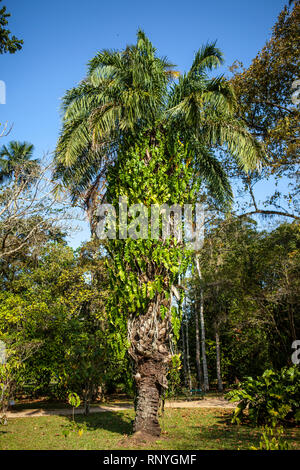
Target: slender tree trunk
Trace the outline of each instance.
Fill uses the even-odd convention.
[[[292,340],[295,341],[297,338],[295,325],[293,311],[292,306],[290,302],[289,301],[287,305],[288,307],[288,315],[290,326]]]
[[[185,337],[184,324],[182,320],[181,325],[181,331],[182,347],[183,363],[184,381],[185,387],[188,388],[188,378],[187,369],[186,350],[186,344]]]
[[[90,403],[91,391],[90,386],[91,388],[90,382],[89,380],[86,384],[84,392],[84,415],[87,416],[89,415],[90,407]]]
[[[88,397],[86,397],[84,401],[84,415],[87,416],[89,415],[90,409],[90,401]]]
[[[193,389],[192,388],[191,371],[190,367],[190,363],[189,344],[189,335],[188,322],[188,318],[186,318],[186,346],[187,358],[186,356],[187,362],[187,368],[188,382],[189,390]]]
[[[223,390],[223,386],[221,374],[221,370],[220,351],[220,346],[219,329],[217,324],[215,327],[216,351],[216,367],[217,375],[218,391],[222,392]]]
[[[196,361],[197,375],[198,380],[199,388],[203,388],[203,376],[201,367],[200,346],[200,336],[199,325],[198,308],[198,304],[196,301],[195,308],[195,333],[196,339],[195,337],[196,352],[195,357]]]
[[[171,356],[169,342],[169,337],[172,330],[170,318],[170,314],[166,314],[163,319],[160,314],[160,306],[162,305],[170,307],[170,300],[162,299],[157,295],[155,299],[150,305],[146,313],[130,317],[128,324],[128,337],[130,344],[129,352],[134,362],[136,389],[137,389],[136,408],[136,414],[133,428],[134,432],[149,434],[153,436],[159,436],[161,431],[158,419],[158,412],[162,395],[167,386],[167,374],[169,365],[171,361]]]
[[[1,406],[0,420],[0,424],[7,425],[7,419],[6,415],[8,407],[7,390],[8,389],[9,391],[9,382],[7,383],[3,382],[1,386],[0,406]]]
[[[208,369],[207,368],[206,348],[205,341],[205,325],[204,318],[203,291],[201,287],[200,296],[200,314],[201,336],[201,348],[202,352],[203,368],[204,386],[204,390],[205,392],[209,391]]]
[[[205,333],[204,310],[204,306],[203,289],[201,285],[200,286],[200,312],[199,310],[200,315],[201,337],[201,347],[203,366],[204,387],[204,391],[207,392],[209,389],[209,385],[208,374],[206,354],[205,337]],[[201,284],[202,278],[202,277],[199,260],[197,256],[196,257],[196,266],[200,282]]]
[[[186,344],[186,336],[185,332],[184,323],[185,312],[182,311],[182,305],[180,302],[179,308],[182,314],[181,329],[182,350],[183,365],[184,379],[184,384],[186,389],[188,389],[189,385],[188,378],[187,355]],[[179,276],[179,285],[181,285],[182,276]]]

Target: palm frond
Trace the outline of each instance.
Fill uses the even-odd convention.
[[[245,170],[255,168],[264,157],[263,146],[250,136],[242,122],[235,118],[236,101],[233,89],[223,76],[209,78],[208,73],[223,62],[223,56],[215,43],[207,44],[197,51],[190,69],[187,73],[179,75],[167,58],[158,57],[154,46],[142,30],[138,30],[136,44],[127,46],[123,51],[101,50],[88,64],[87,76],[78,86],[67,91],[62,101],[62,131],[56,148],[55,157],[57,167],[55,177],[60,179],[68,186],[74,198],[78,198],[91,185],[93,194],[103,172],[103,166],[111,164],[117,153],[119,145],[129,136],[148,133],[157,128],[163,128],[171,143],[179,134],[185,144],[192,145],[195,162],[195,168],[219,201],[231,200],[232,196],[230,185],[223,168],[212,150],[218,146],[226,148]]]
[[[195,57],[188,75],[194,75],[196,74],[201,75],[209,70],[209,71],[223,64],[224,60],[223,55],[220,49],[216,47],[216,41],[212,43],[208,43],[200,48],[195,55]]]

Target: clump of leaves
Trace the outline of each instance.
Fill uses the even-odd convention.
[[[259,447],[251,446],[250,449],[253,450],[290,450],[290,446],[288,442],[283,439],[283,435],[284,431],[283,427],[272,427],[266,426],[262,428],[262,433],[260,441]]]
[[[11,37],[11,31],[7,28],[8,22],[7,18],[8,18],[12,15],[6,11],[6,7],[2,6],[0,9],[0,54],[9,53],[14,53],[22,48],[23,40],[17,39],[13,34]]]
[[[72,410],[72,418],[73,422],[75,422],[75,418],[74,416],[75,412],[75,408],[79,407],[80,405],[80,398],[77,393],[71,392],[68,395],[68,403],[73,407]]]
[[[232,420],[232,424],[240,424],[245,418],[245,410],[248,410],[248,417],[252,424],[257,425],[263,425],[263,424],[275,426],[278,422],[282,422],[288,417],[298,420],[300,404],[300,371],[297,365],[289,368],[285,367],[279,371],[275,371],[271,369],[266,370],[261,376],[256,378],[248,377],[238,385],[237,389],[233,390],[226,394],[226,398],[233,402],[239,402],[233,413]]]
[[[175,397],[181,390],[181,380],[180,371],[182,367],[180,354],[174,354],[172,357],[172,363],[170,368],[168,372],[168,388],[165,394],[166,398]]]

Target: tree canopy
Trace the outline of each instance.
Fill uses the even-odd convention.
[[[18,39],[15,35],[11,35],[11,31],[7,28],[8,22],[8,18],[12,15],[6,11],[6,6],[0,6],[0,54],[8,53],[12,54],[16,52],[21,49],[23,44],[23,40]]]

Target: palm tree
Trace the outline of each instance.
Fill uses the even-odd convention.
[[[3,145],[0,151],[0,183],[2,183],[6,180],[10,180],[17,175],[20,177],[28,176],[33,170],[37,168],[38,160],[32,160],[33,150],[34,152],[34,146],[27,142],[12,141],[7,145]]]
[[[125,141],[133,142],[141,135],[148,139],[149,145],[141,159],[146,162],[152,159],[151,150],[156,144],[157,133],[163,134],[170,148],[175,148],[178,141],[187,149],[195,174],[205,181],[209,190],[220,203],[231,201],[232,192],[225,170],[212,149],[224,146],[245,170],[254,168],[264,155],[262,148],[247,131],[244,124],[235,117],[236,103],[232,88],[222,76],[210,79],[207,74],[222,63],[222,54],[215,44],[206,45],[197,52],[190,70],[181,76],[173,70],[174,66],[165,58],[159,58],[153,46],[142,30],[138,30],[137,43],[120,52],[107,50],[101,51],[89,63],[87,77],[76,87],[68,91],[63,100],[63,115],[62,130],[55,153],[56,168],[54,176],[60,183],[68,188],[74,200],[82,199],[90,216],[91,226],[93,230],[93,211],[97,203],[108,195],[104,192],[106,174],[117,162]],[[148,312],[141,312],[137,318],[128,317],[130,347],[129,352],[135,362],[137,391],[138,395],[134,429],[158,435],[160,431],[157,419],[158,402],[166,382],[166,366],[170,361],[169,335],[158,335],[161,343],[154,351],[146,325]],[[166,318],[161,320],[159,305],[151,307],[156,313],[156,324],[158,331],[171,331]],[[140,344],[147,345],[145,350],[141,351]]]
[[[197,169],[206,180],[213,192],[221,200],[232,196],[226,174],[214,154],[208,150],[213,146],[225,144],[245,170],[251,169],[262,156],[262,151],[259,145],[246,130],[242,122],[233,118],[236,104],[232,87],[220,76],[209,80],[207,73],[223,63],[222,54],[213,44],[201,48],[196,55],[190,71],[182,76],[172,70],[172,65],[167,60],[156,57],[154,48],[142,31],[138,31],[137,45],[127,47],[123,52],[106,50],[99,52],[89,63],[87,76],[78,86],[67,91],[62,102],[63,120],[62,132],[56,150],[56,168],[55,177],[62,180],[69,188],[74,200],[84,196],[85,204],[89,207],[97,187],[101,185],[107,169],[118,156],[118,147],[125,135],[135,134],[144,129],[156,129],[165,124],[171,139],[181,135],[181,140],[193,148]]]

